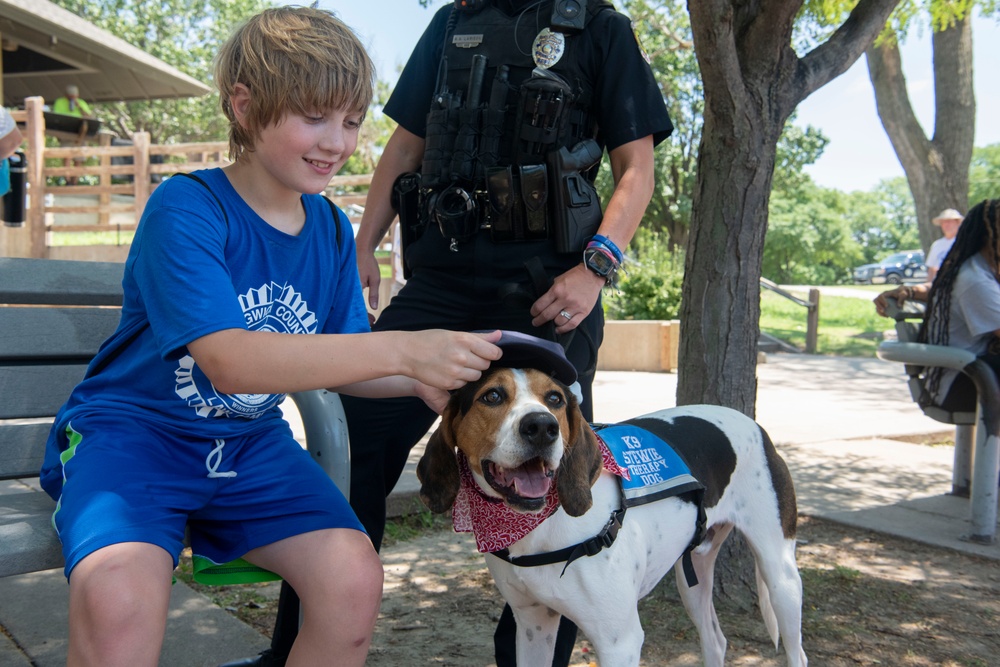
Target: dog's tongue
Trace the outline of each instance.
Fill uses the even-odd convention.
[[[546,474],[542,462],[536,459],[515,469],[506,469],[496,468],[499,475],[498,480],[505,486],[513,486],[516,494],[526,498],[536,498],[545,496],[548,492],[551,485],[551,477]]]

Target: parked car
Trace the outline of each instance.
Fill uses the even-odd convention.
[[[921,282],[927,279],[927,271],[923,250],[910,250],[895,253],[874,264],[868,264],[857,267],[853,270],[853,282],[857,284],[901,284],[905,282]]]

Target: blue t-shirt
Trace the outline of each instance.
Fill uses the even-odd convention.
[[[47,492],[46,473],[60,478],[58,453],[66,447],[64,429],[76,414],[107,411],[180,430],[195,437],[224,438],[250,434],[280,419],[281,394],[225,395],[216,390],[186,350],[189,342],[216,331],[237,328],[295,334],[368,332],[369,324],[356,268],[355,247],[351,225],[341,210],[333,217],[329,203],[319,195],[302,196],[307,221],[298,236],[290,236],[265,223],[238,195],[221,169],[195,172],[212,190],[187,177],[173,177],[156,188],[145,208],[125,266],[122,317],[117,331],[103,344],[86,378],[75,388],[52,428],[42,474]]]

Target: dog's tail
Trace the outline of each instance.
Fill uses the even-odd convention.
[[[779,648],[779,631],[777,619],[770,600],[769,590],[762,577],[760,569],[755,562],[755,568],[756,586],[758,595],[759,607],[762,617],[769,635],[776,650]]]

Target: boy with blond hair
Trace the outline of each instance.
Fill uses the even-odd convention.
[[[303,624],[288,665],[363,665],[381,598],[382,568],[375,550],[343,496],[294,439],[277,406],[287,393],[322,388],[369,397],[418,396],[440,410],[449,391],[477,378],[499,355],[498,336],[440,331],[370,333],[359,282],[350,223],[320,193],[352,153],[372,94],[372,64],[355,34],[328,12],[286,7],[264,11],[239,28],[219,53],[215,71],[223,110],[229,121],[233,165],[169,179],[152,193],[125,265],[123,314],[117,331],[105,344],[59,414],[50,436],[41,478],[46,491],[59,501],[53,520],[63,545],[70,591],[69,665],[156,666],[165,630],[172,574],[188,528],[197,571],[216,576],[235,560],[244,579],[247,571],[274,573],[287,581],[302,596]]]

